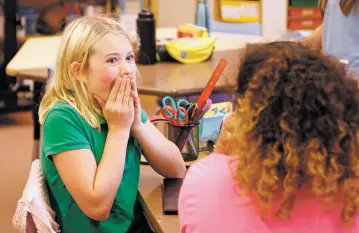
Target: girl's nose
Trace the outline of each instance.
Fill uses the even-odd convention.
[[[121,64],[119,68],[119,76],[121,76],[121,77],[125,75],[129,75],[129,72],[126,66],[122,64]]]

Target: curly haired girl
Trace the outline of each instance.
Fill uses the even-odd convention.
[[[252,45],[248,47],[240,68],[237,83],[238,100],[235,113],[226,119],[216,147],[216,152],[191,167],[186,177],[180,194],[179,207],[179,215],[182,232],[256,232],[260,233],[359,232],[359,183],[357,179],[359,175],[359,100],[356,85],[351,79],[346,78],[344,68],[333,59],[295,42],[273,42],[268,44]]]

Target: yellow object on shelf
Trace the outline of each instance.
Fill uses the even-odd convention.
[[[192,24],[181,24],[183,25],[179,25],[177,29],[177,36],[178,38],[189,37],[208,37],[208,32],[207,28]]]
[[[180,38],[167,42],[165,46],[167,51],[173,59],[185,64],[190,64],[199,63],[204,61],[208,59],[211,55],[214,49],[214,45],[216,40],[214,37],[200,37],[196,38]]]
[[[228,0],[221,0],[220,3],[220,15],[221,21],[225,22],[242,23],[251,23],[260,22],[260,1],[254,1]]]

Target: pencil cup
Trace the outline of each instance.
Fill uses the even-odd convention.
[[[177,143],[179,138],[185,129],[189,129],[192,128],[192,131],[189,136],[186,143],[181,151],[184,161],[192,161],[197,159],[199,154],[199,127],[198,125],[190,126],[174,126],[170,124],[168,124],[168,129],[167,136],[169,140],[176,144]]]

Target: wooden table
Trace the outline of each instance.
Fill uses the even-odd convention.
[[[6,73],[10,76],[19,76],[19,73],[29,71],[44,71],[49,67],[53,67],[55,63],[57,49],[60,42],[60,36],[44,36],[42,37],[37,37],[28,39],[15,56],[6,67]],[[228,33],[212,32],[210,36],[216,37],[215,47],[215,51],[220,52],[237,50],[243,48],[248,43],[262,42],[266,40],[260,36],[254,36],[234,34]],[[157,39],[174,38],[176,37],[176,28],[160,28],[156,30],[156,35]],[[46,79],[46,71],[45,74],[35,78],[39,81],[38,77]],[[129,37],[133,38],[136,36],[135,32],[131,32]]]
[[[180,229],[177,215],[167,215],[163,214],[162,203],[162,191],[163,177],[159,175],[148,165],[141,165],[141,171],[139,189],[139,201],[144,210],[147,218],[151,225],[154,229],[156,233],[179,233]]]
[[[156,233],[179,233],[180,229],[177,215],[166,215],[163,213],[162,196],[162,191],[163,177],[158,174],[148,165],[141,164],[141,170],[139,188],[139,200],[150,223],[154,229]],[[207,152],[200,152],[199,157],[196,161],[186,162],[186,166],[188,167],[197,161],[207,156],[208,156]]]
[[[215,102],[234,101],[233,89],[237,77],[240,54],[240,49],[229,51],[215,51],[210,59],[202,63],[186,65],[178,63],[159,63],[155,65],[139,65],[138,67],[141,77],[138,86],[139,94],[146,95],[151,95],[160,97],[169,95],[178,98],[185,98],[194,103],[200,94],[208,81],[214,69],[221,58],[225,59],[229,62],[225,70],[217,84],[210,98]],[[33,101],[34,105],[33,110],[34,145],[33,154],[33,159],[38,158],[39,152],[40,127],[38,113],[38,106],[41,98],[40,91],[47,79],[47,68],[39,68],[35,69],[24,69],[17,73],[17,77],[24,79],[28,79],[35,80]]]
[[[180,63],[170,62],[164,62],[153,65],[137,65],[141,76],[139,79],[138,88],[140,94],[143,94],[159,96],[171,95],[172,96],[184,96],[198,94],[200,93],[208,81],[214,69],[221,58],[223,58],[229,61],[229,63],[222,76],[216,85],[215,92],[226,92],[229,87],[233,86],[237,76],[237,72],[239,62],[240,50],[224,51],[215,51],[210,59],[202,63],[185,65]],[[24,69],[17,73],[17,77],[24,79],[29,79],[40,82],[46,82],[48,73],[47,68],[39,68],[35,69]]]

